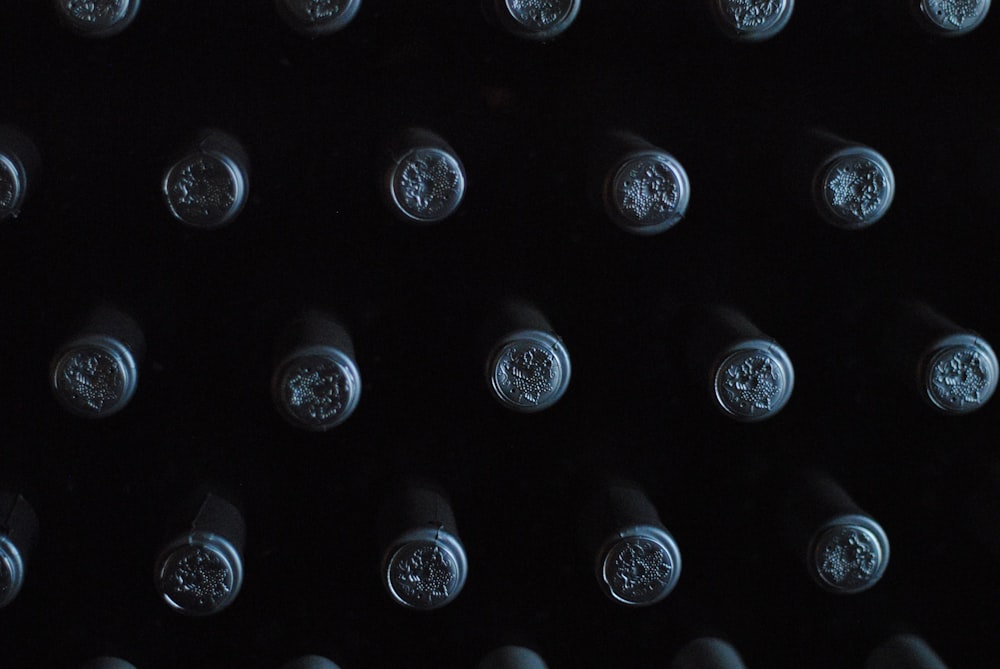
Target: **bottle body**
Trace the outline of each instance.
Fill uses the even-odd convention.
[[[341,424],[349,418],[359,404],[361,392],[361,375],[354,356],[354,347],[350,336],[343,326],[327,314],[314,310],[310,310],[290,324],[278,340],[271,385],[273,403],[281,416],[292,425],[304,430],[322,432]]]
[[[907,386],[929,407],[943,415],[964,415],[977,410],[986,404],[994,394],[1000,369],[996,354],[987,340],[975,332],[961,327],[925,303],[914,301],[903,301],[888,304],[883,315],[887,324],[882,339],[882,349],[893,363],[893,373],[903,381],[897,385]]]
[[[621,229],[637,235],[652,235],[666,231],[682,220],[686,215],[690,199],[690,183],[687,173],[679,161],[670,153],[631,133],[623,131],[613,131],[600,138],[592,158],[590,186],[610,220]]]
[[[162,549],[156,561],[154,571],[156,590],[171,609],[179,613],[192,616],[205,616],[220,612],[235,600],[242,586],[243,578],[243,551],[245,543],[246,527],[242,514],[230,501],[211,493],[202,496],[192,519],[184,525],[184,530],[172,537]]]
[[[128,405],[137,390],[140,367],[145,353],[145,339],[137,322],[129,315],[113,306],[101,305],[92,311],[79,331],[60,346],[50,362],[50,385],[55,397],[64,408],[75,415],[87,418],[103,418],[116,414]]]
[[[5,491],[0,493],[0,608],[7,606],[18,596],[24,583],[27,566],[38,539],[38,519],[32,507],[21,494]]]
[[[444,139],[429,130],[418,128],[410,128],[398,134],[387,149],[385,163],[382,173],[382,194],[386,205],[396,217],[408,222],[423,224],[440,222],[451,216],[458,210],[464,197],[466,184],[465,170],[457,154]]]
[[[583,541],[588,555],[593,556],[595,573],[600,588],[609,599],[625,606],[648,606],[663,601],[676,586],[681,572],[681,555],[675,540],[663,525],[656,509],[640,488],[631,481],[618,479],[606,482],[586,507],[581,522]]]
[[[380,521],[380,532],[382,539],[382,580],[385,588],[395,602],[406,608],[427,611],[440,608],[455,600],[464,586],[468,571],[468,562],[465,550],[458,533],[453,510],[443,492],[427,482],[408,483],[384,508]]]
[[[721,639],[708,637],[693,640],[687,644],[677,653],[671,665],[671,669],[747,669],[736,649],[729,643]]]
[[[888,160],[876,150],[858,142],[846,139],[826,130],[813,128],[802,132],[788,165],[791,180],[802,195],[800,199],[810,205],[826,223],[843,230],[861,230],[881,220],[889,211],[895,195],[895,176]]]
[[[208,129],[199,132],[169,165],[161,182],[161,194],[170,213],[180,223],[198,229],[213,229],[223,227],[237,217],[244,207],[248,196],[249,182],[249,158],[243,145],[233,136],[220,130]]]
[[[476,665],[476,669],[547,669],[547,665],[539,654],[527,648],[519,646],[503,646],[489,653]]]
[[[881,579],[888,565],[890,552],[888,537],[879,523],[869,514],[862,510],[831,477],[814,471],[803,471],[792,482],[788,496],[786,512],[790,541],[794,550],[804,561],[807,571],[815,583],[826,591],[838,594],[856,594],[871,588]]]
[[[898,634],[887,639],[870,653],[864,665],[864,669],[946,669],[946,665],[924,640],[914,635],[908,634]]]
[[[486,357],[486,381],[492,396],[504,407],[520,413],[533,413],[550,408],[561,399],[569,385],[571,374],[571,363],[568,350],[545,317],[536,307],[523,302],[511,301],[503,305],[487,328],[488,351]]]
[[[784,408],[792,394],[795,379],[794,368],[787,352],[776,340],[764,333],[739,311],[726,307],[712,307],[698,310],[691,315],[691,326],[688,333],[687,356],[690,374],[698,385],[707,389],[710,400],[724,415],[742,422],[756,422],[772,417]]]
[[[2,125],[0,129],[0,221],[9,218],[16,218],[20,213],[41,169],[41,161],[38,149],[32,140],[20,130],[12,126]]]

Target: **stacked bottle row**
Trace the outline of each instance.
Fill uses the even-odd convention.
[[[869,653],[863,669],[945,669],[945,664],[923,639],[913,635],[902,634],[889,637]],[[747,669],[735,646],[722,639],[711,637],[703,637],[691,641],[678,651],[669,665],[670,669]],[[522,646],[503,646],[489,653],[476,665],[476,669],[546,669],[548,665],[537,652]],[[326,658],[313,655],[299,658],[284,665],[280,669],[339,669],[338,665]],[[131,664],[118,658],[102,657],[87,663],[81,669],[137,669]]]
[[[591,151],[588,191],[593,202],[620,229],[640,236],[665,232],[687,216],[691,195],[691,182],[681,162],[670,153],[633,134],[615,130],[598,139]],[[825,221],[843,230],[861,230],[886,216],[896,194],[896,179],[888,160],[875,149],[824,131],[808,131],[786,169],[793,191]],[[219,229],[235,220],[249,199],[250,161],[246,149],[234,136],[219,130],[203,130],[169,162],[159,189],[170,216],[184,225],[201,230]],[[466,171],[457,153],[442,137],[426,129],[412,128],[399,133],[386,147],[379,174],[380,192],[387,209],[397,218],[415,224],[438,223],[453,215],[462,204],[466,190]],[[21,131],[11,126],[0,126],[0,220],[19,215],[40,174],[41,160],[36,144]]]
[[[577,526],[581,556],[589,560],[600,591],[613,603],[627,607],[648,607],[666,599],[681,577],[681,550],[648,497],[633,481],[609,479],[582,505]],[[784,502],[782,534],[790,554],[795,554],[818,588],[839,595],[857,594],[875,586],[888,568],[890,545],[882,526],[829,477],[815,470],[800,471],[789,484]],[[375,524],[383,551],[378,570],[383,586],[393,602],[411,611],[430,611],[450,604],[462,593],[470,567],[451,506],[444,492],[427,481],[412,481],[399,489],[383,508]],[[220,613],[235,601],[243,585],[246,524],[236,505],[211,491],[194,497],[194,505],[180,507],[174,532],[163,544],[153,570],[156,591],[171,611],[199,618]],[[38,535],[38,518],[26,500],[17,493],[0,494],[0,564],[4,565],[1,606],[11,602],[21,589]],[[920,639],[898,636],[873,652],[866,667],[912,666],[893,664],[908,656],[916,667],[944,667]],[[672,667],[744,667],[734,648],[719,640],[700,640],[679,652]],[[525,649],[504,648],[484,659],[480,667],[544,667],[540,657]],[[330,667],[321,658],[309,657],[293,667]],[[130,665],[97,664],[92,667],[126,667]]]
[[[535,41],[551,40],[566,31],[576,19],[583,0],[481,0],[486,19],[513,35]],[[712,17],[723,34],[735,40],[751,42],[764,40],[775,36],[785,28],[793,14],[794,0],[692,0],[691,4]],[[141,0],[108,0],[99,3],[76,0],[54,0],[54,7],[59,20],[75,33],[88,37],[107,37],[120,33],[137,17]],[[927,31],[944,36],[962,35],[976,28],[986,18],[991,0],[909,0],[892,6],[899,14],[906,3],[915,22]],[[276,13],[294,30],[311,38],[338,32],[353,20],[361,7],[361,0],[275,0]]]
[[[791,398],[796,377],[791,358],[781,344],[734,309],[718,307],[695,310],[678,324],[678,352],[687,368],[690,394],[699,393],[726,416],[739,421],[759,421],[776,415]],[[934,410],[949,415],[966,414],[984,405],[995,392],[1000,367],[991,345],[976,332],[962,328],[924,304],[899,302],[879,312],[885,320],[882,332],[872,332],[873,339],[880,339],[878,360],[898,389],[908,388]],[[298,429],[322,432],[348,420],[361,400],[362,376],[348,329],[325,312],[310,309],[288,325],[277,341],[271,378],[272,402],[281,416]],[[142,331],[134,319],[114,307],[99,307],[90,314],[84,325],[57,350],[50,364],[50,387],[61,405],[75,415],[90,418],[108,417],[124,409],[135,395],[146,345]],[[524,302],[509,302],[481,329],[486,391],[501,405],[516,412],[533,413],[552,407],[565,393],[571,380],[570,350],[542,312]]]
[[[653,503],[636,483],[623,479],[605,479],[580,507],[577,532],[582,554],[590,559],[599,588],[609,600],[626,607],[645,607],[662,601],[675,589],[682,572],[681,550]],[[404,608],[423,611],[438,609],[454,601],[463,590],[470,567],[447,494],[430,481],[412,480],[399,487],[382,509],[375,523],[382,555],[380,569],[382,584],[393,601]],[[783,532],[790,553],[797,555],[818,587],[837,594],[855,594],[873,587],[886,571],[890,553],[889,540],[880,523],[859,507],[831,477],[806,469],[788,483]],[[247,527],[242,512],[227,498],[210,491],[194,496],[193,503],[179,508],[178,519],[159,553],[153,571],[156,590],[172,611],[193,616],[217,614],[233,603],[242,588]],[[12,602],[21,589],[38,536],[39,519],[24,496],[12,492],[3,494],[0,558],[5,566],[2,605]]]
[[[635,135],[613,131],[597,142],[592,154],[590,194],[609,219],[623,230],[640,235],[651,235],[667,230],[686,217],[692,189],[686,170],[673,155]],[[819,131],[808,133],[809,141],[791,169],[803,192],[811,191],[813,205],[823,219],[842,229],[862,229],[881,219],[889,209],[895,194],[895,177],[887,160],[872,148]],[[235,137],[218,130],[206,130],[197,135],[168,165],[161,184],[161,194],[171,215],[179,222],[198,229],[217,229],[233,221],[243,209],[249,193],[250,163],[246,149]],[[458,155],[441,136],[424,129],[406,129],[388,145],[380,172],[380,191],[387,208],[400,219],[417,224],[437,223],[456,213],[465,196],[466,172]],[[17,216],[39,171],[39,152],[31,140],[15,128],[5,127],[0,129],[0,217]]]

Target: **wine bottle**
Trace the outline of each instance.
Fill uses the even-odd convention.
[[[483,0],[483,8],[488,20],[514,36],[531,41],[541,42],[554,39],[566,31],[575,20],[580,10],[581,0],[548,0],[541,2],[534,0]]]
[[[273,402],[279,413],[293,426],[310,431],[326,431],[346,421],[358,405],[361,393],[361,375],[354,357],[353,343],[345,328],[328,315],[316,310],[310,310],[289,325],[279,339],[271,386]]]
[[[345,28],[355,17],[361,5],[361,0],[344,0],[340,1],[324,0],[275,0],[275,7],[278,14],[292,29],[306,36],[313,38],[331,34]]]
[[[508,645],[496,649],[488,654],[476,665],[476,669],[547,669],[547,665],[539,654],[525,647]]]
[[[216,129],[207,129],[199,132],[193,141],[185,146],[167,168],[161,184],[162,195],[172,216],[183,224],[200,229],[215,229],[230,223],[242,210],[247,200],[249,184],[249,157],[243,145],[232,135]]]
[[[734,40],[746,42],[757,42],[769,39],[779,34],[786,26],[790,20],[794,9],[794,0],[709,0],[709,5],[718,25],[724,34]]]
[[[703,637],[692,641],[685,645],[675,656],[671,665],[671,669],[747,669],[736,649],[729,643],[719,638]]]
[[[596,578],[603,593],[613,601],[626,606],[648,606],[663,601],[676,586],[681,573],[681,556],[677,543],[664,526],[656,509],[640,488],[631,481],[616,479],[603,484],[585,509],[581,519],[581,531],[587,555],[593,558]]]
[[[139,12],[140,0],[103,0],[99,2],[81,2],[77,0],[54,0],[53,5],[58,18],[62,24],[77,35],[92,38],[104,38],[113,36],[122,32],[133,22]]]
[[[486,381],[493,397],[508,409],[523,413],[532,413],[551,408],[564,394],[570,381],[571,367],[568,350],[543,314],[535,307],[521,301],[510,301],[503,305],[488,327],[489,352],[486,357]]]
[[[154,570],[156,588],[162,599],[176,612],[193,616],[205,616],[221,612],[236,599],[243,582],[243,554],[246,532],[246,526],[242,515],[235,505],[218,495],[208,493],[202,496],[195,512],[183,526],[183,530],[173,536],[160,551]]]
[[[745,422],[760,421],[774,416],[786,405],[792,394],[795,379],[794,368],[786,351],[775,339],[765,334],[741,313],[729,307],[714,307],[698,310],[691,315],[687,346],[689,370],[697,383],[706,390],[711,402],[728,417]]]
[[[50,384],[55,397],[66,410],[78,416],[88,418],[103,418],[116,414],[126,407],[136,392],[140,368],[145,352],[145,339],[137,322],[129,315],[111,305],[101,305],[93,310],[77,333],[64,342],[55,353],[50,364]]]
[[[591,190],[612,222],[625,231],[640,235],[650,235],[664,232],[682,220],[686,214],[690,198],[690,183],[687,173],[679,161],[668,152],[633,134],[622,131],[613,131],[598,140],[591,162],[590,175]]]
[[[864,669],[946,669],[946,665],[924,640],[917,636],[910,634],[900,634],[889,637],[869,654],[864,665]]]
[[[803,471],[793,480],[788,492],[786,512],[788,536],[794,551],[803,559],[806,569],[815,583],[825,590],[839,594],[855,594],[870,589],[881,579],[888,565],[890,552],[888,537],[879,523],[870,515],[861,509],[834,480],[827,475],[812,471]]]
[[[858,230],[866,228],[880,220],[888,213],[895,194],[895,176],[888,160],[873,148],[843,138],[824,130],[813,129],[806,132],[794,150],[794,156],[790,163],[791,177],[808,196],[812,206],[826,223],[844,230]]]
[[[453,601],[463,589],[467,577],[468,567],[466,552],[457,531],[454,513],[444,494],[429,482],[407,483],[399,493],[388,502],[382,512],[379,523],[382,547],[382,579],[384,587],[395,602],[409,609],[426,611],[440,608]]]
[[[19,216],[29,192],[33,188],[41,169],[41,160],[39,152],[33,141],[19,129],[9,125],[0,125],[0,221]]]
[[[405,221],[416,223],[437,223],[453,215],[459,209],[465,193],[466,177],[465,170],[456,152],[438,135],[428,130],[419,128],[409,128],[399,133],[390,143],[386,150],[384,164],[381,174],[381,191],[386,205],[394,215]]]
[[[938,412],[948,415],[964,415],[981,408],[993,395],[997,387],[998,359],[990,344],[976,332],[961,327],[923,302],[905,300],[882,305],[878,316],[884,325],[882,351],[892,366],[892,372],[899,378],[899,387],[908,386],[928,405]]]
[[[38,535],[38,519],[32,507],[21,494],[5,491],[0,493],[0,608],[7,606],[17,597],[24,583],[27,564],[37,543]]]
[[[281,669],[339,669],[338,665],[327,658],[315,655],[306,655],[293,660],[283,665]]]

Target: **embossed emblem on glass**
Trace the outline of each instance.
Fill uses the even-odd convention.
[[[652,234],[661,232],[671,227],[683,218],[688,206],[690,189],[687,174],[678,162],[668,154],[660,152],[647,152],[627,157],[613,174],[607,195],[611,218],[621,227],[631,232],[642,234]]]
[[[492,386],[498,399],[507,406],[522,411],[537,411],[551,406],[562,396],[569,382],[570,368],[568,353],[558,338],[548,333],[533,331],[528,331],[509,336],[497,349],[490,362],[490,377]]]
[[[817,185],[819,199],[818,204],[820,211],[827,220],[838,227],[849,229],[858,229],[866,227],[881,219],[888,210],[894,197],[895,185],[893,172],[886,159],[873,150],[862,147],[852,147],[838,152],[821,168]]]
[[[222,224],[234,217],[242,205],[244,184],[240,173],[232,163],[214,156],[206,155],[193,155],[172,166],[164,180],[164,191],[171,213],[179,220],[190,225],[202,227],[214,227]]]
[[[225,607],[235,598],[237,587],[237,577],[230,559],[209,542],[194,542],[176,548],[167,555],[159,571],[159,585],[162,595],[171,606],[186,613],[203,614],[215,612]]]
[[[791,17],[794,0],[715,0],[715,12],[726,32],[735,38],[753,41],[766,39],[774,36],[786,26]]]
[[[933,353],[924,367],[925,373],[924,383],[927,394],[933,405],[947,413],[967,413],[979,408],[992,397],[997,385],[997,358],[989,344],[973,335],[956,335],[949,340],[948,345],[942,346]]]
[[[346,26],[356,16],[361,4],[361,0],[276,0],[276,5],[280,15],[295,29],[306,34],[318,35],[332,33]]]
[[[51,381],[56,397],[65,408],[80,416],[89,417],[106,417],[118,412],[126,406],[136,390],[138,373],[136,361],[130,350],[122,344],[110,338],[93,337],[72,343],[60,353],[53,364]]]
[[[566,30],[577,17],[581,0],[497,0],[501,20],[513,34],[530,39],[542,40],[554,37]]]
[[[456,211],[464,195],[465,185],[464,171],[456,156],[446,150],[435,148],[417,148],[404,155],[394,169],[392,176],[392,201],[407,218],[422,222],[435,222],[443,220]]]
[[[825,529],[816,539],[813,554],[816,575],[827,589],[843,593],[854,593],[867,589],[878,581],[885,569],[887,556],[887,543],[884,544],[872,529],[860,525],[846,524],[837,524]]]
[[[781,348],[775,344],[749,342],[731,353],[719,365],[715,378],[715,388],[716,396],[722,408],[734,417],[747,420],[763,419],[780,411],[790,398],[793,381],[793,371],[790,360]]]
[[[443,605],[455,597],[463,582],[462,571],[457,558],[444,543],[432,540],[414,540],[406,543],[399,547],[389,560],[387,579],[391,593],[400,601],[410,607],[421,609],[432,609]]]
[[[674,560],[670,550],[661,543],[649,537],[632,536],[621,539],[608,550],[604,563],[603,576],[613,597],[627,604],[640,605],[653,603],[662,599],[674,585]]]
[[[980,25],[987,15],[991,4],[990,0],[915,0],[918,4],[918,12],[923,17],[925,25],[934,31],[949,35],[957,35],[967,33]]]
[[[23,197],[23,176],[18,166],[7,156],[0,154],[0,220],[10,216],[14,216],[18,214]]]
[[[288,360],[277,372],[277,396],[278,407],[288,420],[297,426],[313,430],[325,430],[338,425],[348,418],[358,404],[360,395],[360,374],[353,360],[337,349],[330,348],[301,355]]]
[[[73,30],[86,36],[99,37],[109,36],[118,33],[134,20],[140,4],[139,0],[54,0],[61,19]]]

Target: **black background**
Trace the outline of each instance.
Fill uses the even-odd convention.
[[[46,170],[21,217],[2,226],[0,478],[24,491],[41,516],[42,536],[19,599],[0,613],[3,667],[72,667],[96,654],[120,654],[141,668],[188,666],[274,667],[305,651],[326,654],[346,667],[469,666],[500,642],[536,647],[553,666],[666,666],[678,647],[697,634],[717,633],[735,642],[750,667],[853,667],[890,630],[920,632],[953,666],[991,666],[998,615],[994,515],[973,490],[989,485],[998,403],[965,418],[941,418],[878,379],[883,359],[863,355],[881,323],[859,309],[874,295],[917,296],[989,338],[999,337],[995,165],[989,158],[1000,22],[993,15],[970,36],[948,41],[918,33],[902,2],[801,2],[786,31],[770,43],[737,46],[720,38],[693,3],[587,1],[571,29],[548,46],[519,42],[486,23],[476,3],[368,0],[342,33],[309,42],[286,29],[267,0],[147,0],[127,32],[102,42],[76,38],[59,27],[42,0],[8,0],[0,6],[0,121],[19,125],[39,143]],[[673,313],[680,303],[732,303],[785,345],[797,368],[797,389],[784,413],[762,425],[739,425],[707,410],[678,361]],[[665,602],[646,610],[623,610],[602,597],[575,538],[576,517],[591,476],[612,468],[644,483],[685,556],[680,586]],[[471,565],[466,591],[444,610],[423,614],[400,610],[381,589],[372,520],[399,475],[430,474],[449,490]],[[825,467],[884,525],[892,542],[892,561],[882,582],[863,595],[842,598],[818,591],[781,539],[783,472],[801,463]],[[208,483],[234,492],[249,527],[244,588],[233,607],[209,620],[179,618],[156,598],[150,572],[172,508],[194,488]],[[325,436],[301,434],[284,425],[270,406],[267,387],[274,335],[307,303],[334,309],[352,329],[364,384],[362,402],[350,421]],[[143,324],[150,349],[134,402],[120,415],[99,423],[62,413],[46,389],[47,359],[90,304],[106,298],[134,311]],[[587,199],[585,168],[594,133],[622,126],[677,155],[690,174],[693,192],[688,220],[654,238],[633,238],[608,223]],[[562,336],[573,356],[573,382],[559,405],[535,417],[507,413],[485,392],[476,342],[480,324],[497,300],[511,295],[535,300]],[[888,216],[867,231],[848,233],[827,226],[801,202],[782,168],[807,128],[821,126],[876,147],[896,169],[898,195]],[[156,191],[168,157],[203,125],[224,128],[244,141],[252,160],[249,206],[228,229],[201,235],[172,221]],[[424,124],[449,140],[468,169],[468,195],[458,215],[437,227],[411,228],[388,217],[376,191],[379,151],[394,130]]]

